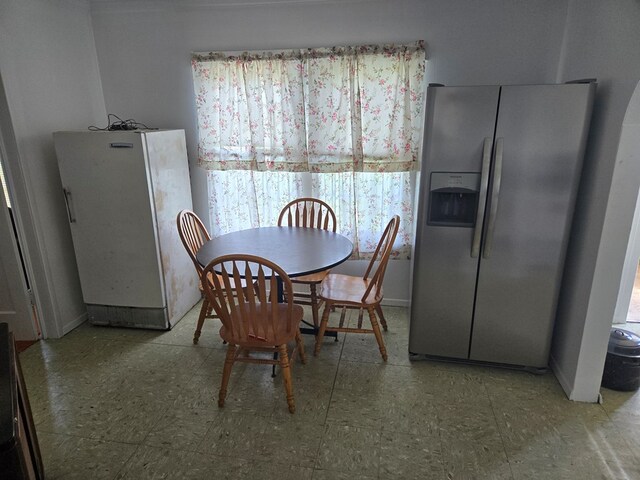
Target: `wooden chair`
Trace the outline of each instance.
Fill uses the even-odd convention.
[[[357,333],[373,333],[376,338],[383,360],[387,362],[387,353],[376,316],[376,311],[386,332],[387,326],[380,304],[383,297],[382,284],[386,268],[398,230],[400,219],[396,214],[387,225],[363,277],[335,274],[329,274],[323,281],[320,288],[319,297],[324,301],[325,305],[319,330],[316,339],[314,355],[319,353],[326,331]],[[347,308],[360,309],[357,328],[344,327],[345,312]],[[342,313],[338,327],[328,327],[329,314],[333,307],[343,307]],[[365,309],[368,313],[371,324],[371,329],[362,329],[362,314]],[[377,268],[374,268],[377,261]]]
[[[196,254],[203,244],[211,238],[205,226],[196,214],[189,210],[182,210],[177,217],[177,226],[180,237],[185,248],[194,265],[199,277],[199,289],[203,292],[202,278],[203,272],[203,268],[197,260]],[[202,328],[205,318],[216,318],[217,316],[212,313],[212,308],[208,300],[205,295],[201,308],[193,338],[193,345],[198,343]],[[242,288],[247,284],[243,283]]]
[[[239,361],[251,363],[281,365],[288,406],[291,413],[295,412],[290,363],[299,352],[302,363],[305,363],[304,346],[300,338],[299,325],[303,315],[303,308],[293,303],[291,280],[279,266],[263,258],[250,255],[234,254],[216,258],[205,267],[203,277],[209,280],[203,282],[204,293],[223,324],[220,330],[220,335],[228,344],[218,403],[219,407],[223,407],[227,391],[228,382],[234,362]],[[233,286],[250,277],[254,278],[253,286],[235,291]],[[249,355],[254,351],[278,353],[272,358],[256,358]],[[278,303],[278,285],[279,281],[287,302]],[[295,340],[295,344],[290,357],[286,344]]]
[[[307,197],[295,199],[286,205],[280,213],[278,220],[278,226],[286,225],[330,230],[336,232],[337,223],[335,214],[330,206],[326,203],[318,199]],[[294,302],[300,305],[310,305],[312,309],[313,324],[317,329],[319,324],[319,310],[320,304],[317,292],[317,288],[328,274],[329,270],[290,279],[294,285],[305,285],[309,288],[309,293],[303,292],[294,292]]]

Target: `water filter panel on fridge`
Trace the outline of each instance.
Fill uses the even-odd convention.
[[[461,227],[473,227],[476,216],[480,184],[480,174],[472,173],[433,172],[430,179],[428,224],[436,226]]]

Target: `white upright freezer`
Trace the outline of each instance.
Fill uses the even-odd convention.
[[[157,329],[171,329],[200,298],[197,274],[180,240],[175,219],[179,210],[192,208],[192,202],[184,130],[138,130],[134,131],[76,132],[57,132],[53,135],[83,295],[92,324]]]

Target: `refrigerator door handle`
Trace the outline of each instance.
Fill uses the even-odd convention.
[[[484,137],[483,154],[479,197],[473,238],[471,250],[471,257],[476,258],[479,256],[481,239],[483,227],[484,213],[486,202],[486,197],[488,185],[490,167],[492,140],[490,137]]]
[[[492,188],[491,200],[487,231],[484,248],[483,257],[485,258],[489,258],[492,249],[493,237],[498,206],[501,180],[503,155],[503,147],[504,139],[499,137],[496,141],[493,183]]]
[[[71,223],[75,223],[76,219],[72,211],[71,194],[71,193],[68,189],[64,188],[63,189],[64,195],[69,221]]]

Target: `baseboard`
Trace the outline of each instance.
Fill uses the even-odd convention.
[[[571,398],[572,386],[563,373],[555,359],[551,354],[549,360],[549,365],[556,378],[557,379],[568,398]]]
[[[87,320],[87,312],[85,312],[79,316],[75,319],[68,323],[64,324],[62,329],[63,335],[65,335],[83,323]]]
[[[408,308],[410,304],[408,300],[404,299],[383,298],[382,302],[381,302],[383,306],[387,306],[402,307]]]

